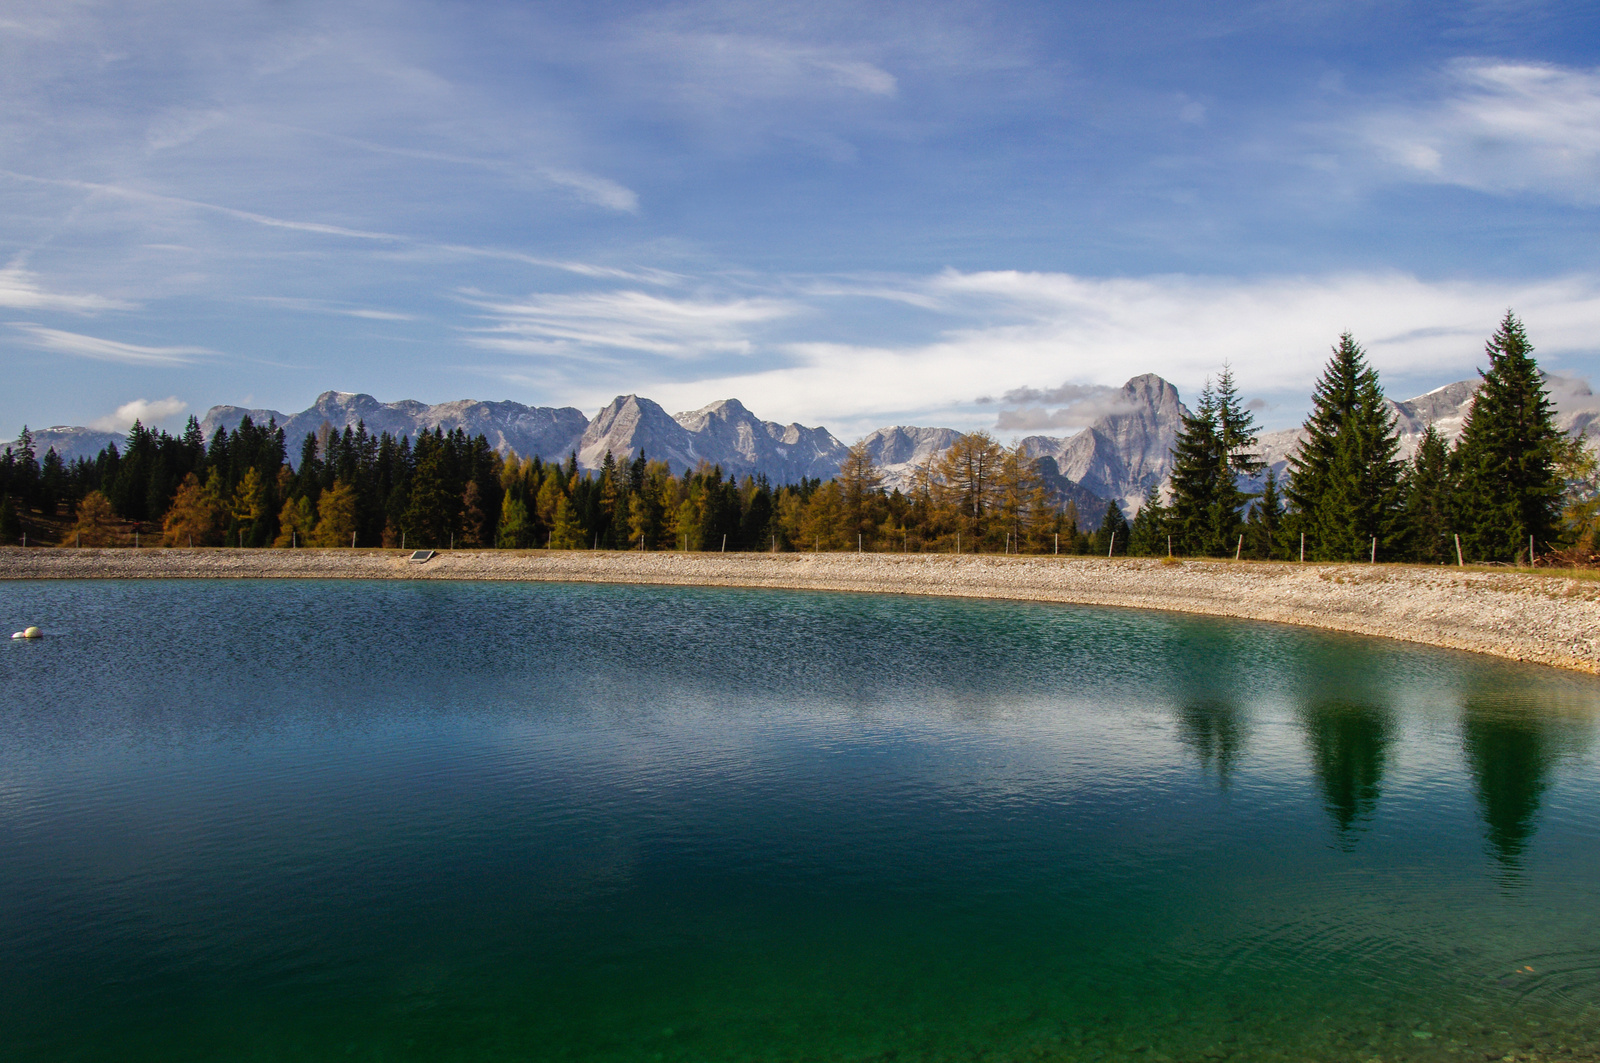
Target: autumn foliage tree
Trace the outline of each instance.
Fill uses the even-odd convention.
[[[73,541],[83,546],[109,546],[115,544],[120,537],[119,522],[109,500],[102,492],[92,491],[79,502],[76,522],[72,530]]]
[[[223,524],[223,506],[212,490],[201,483],[198,476],[191,472],[185,476],[166,515],[163,525],[163,544],[170,547],[213,546],[219,541]]]

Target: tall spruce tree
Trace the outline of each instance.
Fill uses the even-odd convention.
[[[1265,473],[1262,490],[1251,506],[1246,533],[1245,546],[1248,556],[1269,561],[1280,555],[1280,535],[1283,523],[1283,506],[1274,471],[1269,467]]]
[[[1162,502],[1158,487],[1153,484],[1148,489],[1142,504],[1131,525],[1129,535],[1129,553],[1138,556],[1154,556],[1165,555],[1167,548],[1167,511]]]
[[[1306,533],[1308,557],[1319,560],[1355,560],[1369,558],[1374,537],[1385,556],[1391,556],[1404,538],[1402,475],[1403,464],[1397,457],[1399,442],[1395,418],[1385,402],[1376,372],[1367,365],[1364,352],[1348,332],[1342,335],[1314,391],[1312,412],[1305,424],[1305,439],[1291,457],[1287,492],[1296,513],[1297,529]]]
[[[1185,417],[1173,449],[1172,495],[1169,523],[1175,544],[1183,553],[1219,556],[1232,554],[1243,531],[1242,510],[1251,497],[1238,487],[1238,477],[1257,473],[1263,465],[1252,451],[1257,439],[1254,419],[1241,402],[1230,368],[1225,367],[1215,391],[1207,381],[1194,412]]]
[[[1406,513],[1406,529],[1410,557],[1425,563],[1440,563],[1453,559],[1452,547],[1449,543],[1451,482],[1449,453],[1443,438],[1431,423],[1426,429],[1405,477]]]
[[[1564,443],[1522,324],[1509,309],[1486,349],[1489,364],[1453,455],[1458,474],[1452,505],[1454,522],[1472,559],[1510,561],[1527,551],[1529,537],[1546,544],[1558,534],[1562,486],[1556,471]]]
[[[1220,466],[1215,394],[1207,380],[1192,413],[1184,416],[1173,447],[1172,496],[1168,520],[1175,548],[1182,554],[1212,553],[1208,531]]]
[[[1095,553],[1099,556],[1108,556],[1112,554],[1125,554],[1129,553],[1130,535],[1129,526],[1119,505],[1115,500],[1110,500],[1108,504],[1100,526],[1093,538]]]

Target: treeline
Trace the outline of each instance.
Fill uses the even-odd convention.
[[[1565,562],[1587,562],[1594,552],[1597,482],[1593,451],[1560,433],[1523,325],[1509,311],[1486,347],[1488,366],[1462,432],[1452,447],[1430,425],[1410,462],[1399,458],[1399,431],[1376,374],[1352,335],[1342,335],[1315,389],[1303,440],[1288,462],[1284,484],[1279,484],[1255,452],[1258,432],[1226,369],[1216,389],[1208,385],[1183,426],[1175,449],[1170,495],[1164,502],[1153,490],[1133,523],[1130,546],[1135,553],[1201,555],[1320,561],[1523,562],[1553,554]],[[1261,490],[1250,494],[1239,485],[1266,472]]]
[[[57,539],[65,545],[109,545],[127,540],[129,522],[157,523],[165,546],[347,546],[725,550],[1102,551],[1106,541],[1080,532],[1075,508],[1056,506],[1031,460],[980,432],[964,437],[937,462],[922,470],[912,492],[887,491],[863,444],[852,449],[836,478],[775,486],[760,476],[735,479],[710,464],[678,473],[641,453],[620,463],[609,453],[598,471],[579,470],[575,454],[562,463],[500,455],[480,436],[434,430],[412,439],[370,434],[363,425],[304,438],[292,467],[281,427],[244,420],[235,430],[219,429],[207,442],[193,417],[179,436],[134,425],[125,448],[107,447],[94,459],[62,464],[52,450],[39,463],[27,430],[0,460],[0,515],[14,522],[16,503],[52,517],[65,508],[71,523]],[[1126,524],[1107,524],[1126,541]]]
[[[411,438],[369,434],[364,424],[305,437],[291,466],[282,429],[245,420],[206,439],[194,417],[177,437],[135,425],[124,448],[106,447],[96,458],[63,463],[52,450],[38,460],[28,430],[0,458],[0,538],[16,542],[21,509],[53,518],[65,507],[69,522],[55,539],[66,546],[126,542],[128,522],[156,523],[168,546],[505,548],[1073,553],[1242,557],[1291,560],[1517,561],[1535,555],[1585,561],[1593,551],[1600,482],[1592,452],[1559,432],[1523,327],[1509,312],[1487,346],[1489,365],[1464,430],[1452,448],[1430,427],[1412,461],[1400,460],[1398,427],[1363,351],[1350,335],[1342,336],[1315,390],[1304,437],[1280,484],[1255,450],[1259,433],[1229,370],[1205,389],[1179,432],[1168,494],[1151,489],[1131,526],[1115,501],[1087,520],[1052,494],[1037,464],[1018,443],[1006,448],[984,432],[969,433],[917,471],[906,491],[886,489],[864,441],[851,448],[835,478],[775,486],[762,477],[733,478],[710,464],[678,473],[643,454],[605,458],[600,470],[579,470],[575,453],[562,462],[498,454],[483,437],[436,429]]]

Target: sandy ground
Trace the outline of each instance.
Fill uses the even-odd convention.
[[[411,563],[403,552],[376,550],[86,549],[0,547],[0,579],[97,578],[313,578],[559,581],[778,588],[992,598],[1158,609],[1286,623],[1398,639],[1600,674],[1600,582],[1505,571],[1386,565],[1309,565],[1066,557],[861,554],[700,554],[573,551],[456,551],[439,553],[425,563]]]

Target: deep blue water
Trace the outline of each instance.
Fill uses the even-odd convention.
[[[0,1055],[12,1060],[243,1060],[1484,1059],[1489,1053],[1586,1058],[1600,1050],[1600,683],[1593,678],[1412,646],[1260,624],[1048,605],[758,591],[465,583],[0,582],[0,622],[41,624],[48,638],[0,647]]]

